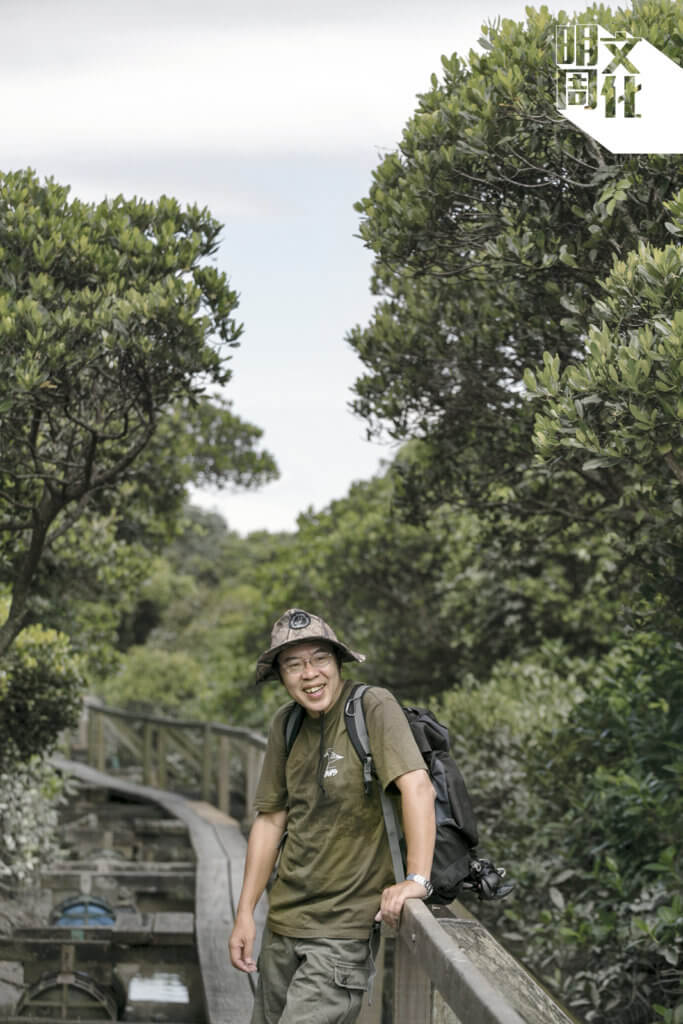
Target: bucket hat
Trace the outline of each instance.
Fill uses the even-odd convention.
[[[258,659],[256,671],[256,682],[260,683],[269,677],[275,675],[274,662],[278,654],[287,647],[295,644],[317,640],[323,640],[332,644],[340,655],[342,661],[364,662],[365,656],[352,650],[338,639],[331,627],[319,616],[307,612],[302,609],[294,608],[286,611],[272,626],[270,648],[262,653]]]

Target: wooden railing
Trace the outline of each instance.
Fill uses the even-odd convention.
[[[459,902],[433,910],[418,900],[409,900],[404,908],[398,933],[388,936],[393,949],[393,1024],[572,1024],[572,1019]],[[203,723],[117,710],[87,698],[79,739],[72,739],[69,754],[86,753],[89,764],[100,771],[185,795],[198,796],[249,825],[253,817],[253,800],[266,745],[265,738],[252,730],[215,723]],[[364,1008],[358,1024],[379,1024],[382,1019],[382,981],[379,977],[373,1004]]]
[[[86,753],[88,763],[100,771],[164,790],[168,789],[212,803],[225,813],[234,815],[248,826],[253,818],[253,800],[266,746],[266,738],[249,729],[210,722],[189,721],[110,708],[93,698],[86,698],[79,736],[70,740],[68,754]]]

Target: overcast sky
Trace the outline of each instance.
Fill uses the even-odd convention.
[[[349,413],[350,389],[363,367],[343,339],[351,327],[368,320],[373,304],[369,293],[370,257],[356,237],[359,221],[352,204],[368,192],[372,171],[384,151],[393,149],[443,53],[465,55],[477,43],[482,22],[501,15],[523,20],[525,0],[483,0],[457,3],[438,0],[348,0],[344,3],[211,0],[1,0],[0,77],[2,170],[31,166],[43,177],[52,176],[87,201],[121,193],[156,198],[163,193],[208,206],[224,226],[219,261],[241,298],[238,316],[245,326],[241,347],[233,353],[233,378],[226,392],[240,416],[264,428],[264,445],[276,456],[282,479],[253,493],[194,493],[196,503],[218,510],[237,531],[295,529],[297,513],[345,495],[352,480],[370,477],[392,450],[365,441],[365,424]]]

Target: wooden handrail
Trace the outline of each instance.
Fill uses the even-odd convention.
[[[84,719],[80,732],[80,747],[76,737],[67,737],[65,742],[71,756],[86,751],[88,763],[98,770],[116,776],[125,775],[144,784],[166,789],[171,788],[213,803],[227,815],[235,808],[245,808],[239,815],[244,825],[249,826],[253,819],[252,804],[267,742],[264,736],[251,729],[214,722],[178,719],[167,716],[108,707],[96,698],[86,697],[84,701]]]
[[[155,715],[147,713],[131,711],[111,707],[102,703],[97,698],[85,697],[83,703],[86,708],[109,717],[138,722],[148,722],[154,725],[165,725],[180,729],[204,729],[208,727],[212,732],[241,739],[252,744],[259,749],[265,750],[267,743],[266,738],[261,734],[245,727],[231,726],[223,723],[180,719],[169,716]]]

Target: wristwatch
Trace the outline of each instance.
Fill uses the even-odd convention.
[[[406,880],[417,882],[424,887],[426,894],[424,898],[429,899],[433,893],[433,886],[430,880],[419,874],[410,873],[406,875]]]

